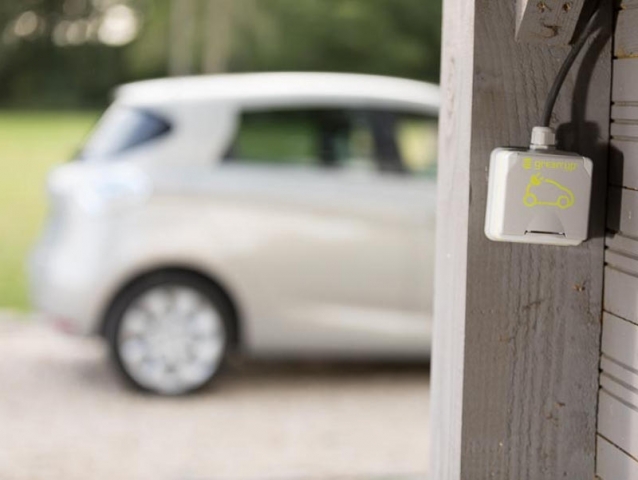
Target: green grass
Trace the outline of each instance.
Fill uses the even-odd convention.
[[[94,112],[38,112],[0,111],[0,309],[28,310],[25,271],[26,257],[41,228],[46,212],[46,193],[44,187],[47,174],[51,167],[69,160],[99,116]]]

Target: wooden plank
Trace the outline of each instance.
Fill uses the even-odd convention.
[[[614,232],[619,232],[632,237],[638,237],[638,191],[616,187],[610,187],[608,194],[608,206],[607,227]]]
[[[568,45],[573,38],[585,1],[583,0],[541,0],[517,0],[516,40],[520,42],[541,43],[547,45]]]
[[[634,323],[638,323],[638,278],[615,268],[607,267],[605,270],[605,282],[604,305],[605,310],[617,316]]]
[[[602,352],[605,356],[626,367],[638,371],[638,326],[616,316],[605,313],[603,319],[603,328],[601,348]]]
[[[638,427],[638,410],[627,405],[603,390],[601,390],[600,394],[598,418],[598,428],[600,434],[611,441],[620,448],[634,457],[638,456]]]
[[[609,233],[606,238],[606,246],[610,249],[617,252],[624,253],[631,255],[638,255],[638,240],[633,238],[628,237],[618,234]]]
[[[633,386],[638,385],[638,374],[634,371],[629,369],[622,365],[610,359],[603,355],[601,358],[601,369],[603,373],[627,385],[631,385]]]
[[[638,189],[638,141],[614,139],[612,139],[610,148],[609,181],[612,185]]]
[[[460,480],[462,457],[462,421],[464,365],[464,340],[467,280],[466,272],[467,258],[467,233],[469,222],[469,162],[455,162],[454,159],[469,159],[471,149],[471,137],[468,133],[471,128],[474,67],[473,62],[475,26],[475,4],[466,0],[444,0],[441,78],[442,101],[439,125],[439,158],[451,159],[450,163],[438,169],[437,217],[446,221],[437,221],[436,236],[436,276],[438,284],[448,286],[437,290],[434,312],[436,318],[433,327],[431,422],[431,477],[435,479]]]
[[[617,379],[606,374],[601,374],[601,388],[611,395],[617,398],[633,408],[638,408],[638,390],[636,390],[635,385],[628,385],[624,384]]]
[[[638,56],[638,30],[635,25],[638,25],[638,9],[633,8],[620,11],[618,17],[615,34],[615,55],[620,58],[628,58]]]
[[[502,145],[528,145],[531,128],[538,123],[546,95],[568,49],[517,43],[512,35],[516,14],[514,2],[446,0],[442,86],[444,107],[441,117],[435,318],[433,349],[432,478],[439,480],[480,479],[594,478],[594,464],[604,252],[604,206],[608,142],[612,52],[609,37],[593,37],[568,77],[554,113],[553,124],[559,127],[563,147],[593,157],[598,174],[595,178],[591,224],[592,239],[579,247],[567,248],[489,242],[483,233],[487,192],[486,174],[491,150]],[[605,26],[611,27],[611,3],[606,3]]]
[[[605,254],[605,260],[608,266],[613,267],[631,274],[638,276],[638,257],[613,251],[614,250],[607,250]]]
[[[597,475],[603,480],[617,480],[638,479],[638,462],[603,437],[599,436],[597,444]]]
[[[622,123],[616,122],[611,125],[611,134],[613,138],[631,139],[638,140],[638,124],[634,123]]]
[[[617,103],[620,102],[638,102],[638,70],[638,61],[635,59],[628,58],[624,59],[618,59],[614,60],[613,72],[614,71],[613,79],[612,100]]]
[[[611,116],[613,120],[629,120],[638,121],[638,105],[627,105],[622,104],[618,105],[612,105],[612,112]]]

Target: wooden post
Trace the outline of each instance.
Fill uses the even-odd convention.
[[[433,346],[431,471],[432,480],[594,479],[594,466],[604,243],[604,213],[609,126],[611,47],[609,38],[611,2],[602,1],[608,15],[601,19],[602,31],[588,43],[567,80],[554,113],[553,125],[559,127],[560,146],[593,158],[595,167],[590,240],[578,247],[533,246],[489,242],[483,233],[487,190],[487,175],[490,152],[498,146],[528,146],[531,128],[539,123],[544,99],[568,50],[564,47],[515,42],[517,0],[445,0],[442,84],[444,106],[441,114],[436,279],[435,328]]]

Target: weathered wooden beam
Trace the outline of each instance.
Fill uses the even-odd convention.
[[[571,42],[583,8],[586,0],[517,0],[516,38],[519,42],[542,43],[546,45],[567,45]]]
[[[515,42],[516,2],[487,0],[445,0],[442,82],[443,100],[440,134],[435,320],[433,344],[431,478],[437,480],[594,478],[597,393],[604,251],[606,181],[612,53],[610,38],[612,2],[602,2],[607,14],[602,20],[606,36],[592,38],[567,79],[552,119],[563,147],[591,157],[595,164],[590,240],[578,247],[538,246],[489,242],[483,233],[487,192],[487,175],[490,153],[497,146],[528,145],[531,128],[539,123],[545,98],[568,48]]]

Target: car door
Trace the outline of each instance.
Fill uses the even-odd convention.
[[[425,352],[429,337],[427,285],[431,259],[427,251],[432,245],[434,192],[432,182],[406,174],[389,116],[380,112],[338,108],[290,108],[278,110],[243,111],[234,144],[217,174],[217,182],[233,183],[244,207],[243,218],[235,220],[251,238],[254,247],[245,255],[234,257],[235,284],[242,284],[247,311],[246,339],[254,352],[285,354],[393,355]]]

